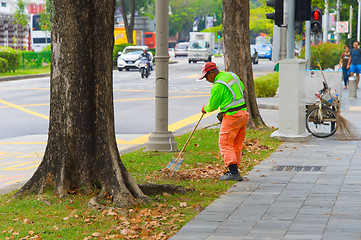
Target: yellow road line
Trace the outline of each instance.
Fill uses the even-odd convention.
[[[349,109],[349,111],[361,111],[361,106],[350,106]]]
[[[186,78],[197,78],[197,79],[201,76],[199,74],[196,74],[192,75],[186,76]]]
[[[0,166],[3,165],[8,165],[16,163],[23,163],[23,161],[15,161],[13,162],[1,163]]]
[[[2,169],[2,170],[7,171],[11,171],[26,170],[38,167],[41,161],[28,161],[30,162],[25,162],[18,164],[7,167]],[[34,165],[32,165],[28,167],[18,168],[18,167],[30,164],[32,163],[37,163]]]
[[[12,107],[19,110],[30,114],[33,115],[43,118],[47,120],[49,120],[49,117],[45,115],[41,114],[38,113],[27,109],[12,103],[5,101],[1,99],[0,98],[0,103],[2,103],[9,106],[10,107]]]
[[[17,180],[9,182],[8,182],[4,185],[9,185],[20,182],[20,181],[24,181],[26,179],[17,179]]]
[[[0,175],[0,178],[3,178],[9,176],[7,175]]]

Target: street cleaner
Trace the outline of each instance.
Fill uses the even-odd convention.
[[[202,113],[212,112],[220,108],[220,112],[217,117],[221,121],[221,125],[219,135],[219,146],[221,154],[225,164],[230,169],[224,175],[220,177],[220,180],[229,180],[242,181],[243,179],[238,171],[238,167],[241,162],[242,150],[243,142],[245,137],[246,125],[248,124],[249,118],[243,93],[245,87],[237,75],[231,72],[219,71],[215,63],[211,62],[207,62],[202,68],[202,74],[200,79],[206,78],[207,81],[214,84],[211,89],[211,95],[208,104],[202,107]]]

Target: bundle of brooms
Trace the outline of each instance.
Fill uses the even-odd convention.
[[[340,113],[340,108],[337,106],[336,101],[332,100],[335,99],[332,95],[331,91],[329,91],[329,93],[331,97],[333,106],[334,106],[336,114],[337,128],[336,135],[338,139],[342,141],[351,140],[361,140],[361,135],[358,129],[348,120],[343,117]],[[326,86],[328,86],[325,76],[324,76],[322,68],[317,58],[318,65],[321,71]]]

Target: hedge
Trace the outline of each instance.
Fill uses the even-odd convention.
[[[311,45],[311,69],[319,69],[317,62],[317,58],[319,60],[321,65],[322,69],[326,69],[329,68],[334,69],[334,66],[338,64],[340,60],[341,56],[344,51],[344,44],[328,43],[321,43],[317,45]],[[305,57],[305,48],[303,48],[299,57],[304,59]]]
[[[272,97],[275,95],[279,85],[279,73],[277,72],[273,73],[271,73],[260,77],[255,79],[254,82],[256,97]]]
[[[15,50],[9,47],[0,47],[0,57],[6,59],[8,62],[8,71],[13,71],[14,73],[16,68],[17,69],[20,65],[20,59],[21,55],[20,51]]]
[[[7,72],[8,70],[9,65],[8,67],[8,61],[5,59],[1,57],[0,58],[0,73]]]

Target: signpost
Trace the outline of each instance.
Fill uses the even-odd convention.
[[[336,22],[336,33],[348,33],[348,24],[350,24],[346,21],[339,21],[341,22]]]

